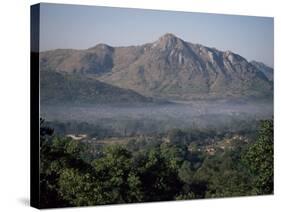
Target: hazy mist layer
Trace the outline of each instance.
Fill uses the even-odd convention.
[[[46,117],[48,121],[58,121],[63,122],[72,121],[93,123],[112,128],[122,127],[127,124],[130,128],[133,125],[140,125],[135,127],[136,129],[148,132],[168,130],[172,128],[186,128],[190,127],[203,128],[213,127],[217,128],[226,127],[227,125],[231,126],[233,121],[243,121],[258,120],[272,118],[273,114],[273,107],[272,102],[259,101],[251,102],[239,102],[221,100],[217,101],[195,101],[175,102],[170,104],[133,106],[103,105],[81,106],[41,106],[41,116]]]

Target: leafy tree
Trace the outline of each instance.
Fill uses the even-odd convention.
[[[137,174],[132,165],[132,154],[125,148],[120,145],[113,145],[106,148],[104,156],[99,159],[94,160],[92,164],[96,172],[97,180],[98,178],[102,193],[99,194],[103,197],[102,198],[101,204],[113,203],[138,202],[142,200],[142,193],[140,189],[141,183]]]
[[[175,169],[179,169],[183,161],[187,156],[188,152],[187,151],[187,146],[185,145],[179,145],[181,144],[176,145],[169,143],[164,143],[160,145],[160,152],[161,156],[165,159],[165,161],[170,168]]]
[[[268,191],[273,175],[273,140],[272,135],[273,131],[270,122],[264,122],[259,134],[258,141],[249,148],[241,161],[241,152],[245,149],[240,147],[242,143],[227,151],[216,152],[214,156],[209,156],[203,152],[196,151],[188,152],[188,145],[190,141],[198,142],[205,139],[214,138],[215,133],[211,131],[200,131],[188,132],[175,130],[170,132],[170,142],[163,142],[163,135],[157,134],[148,137],[144,136],[137,138],[131,143],[120,145],[105,144],[97,146],[63,137],[54,136],[51,128],[47,127],[42,119],[41,126],[41,146],[40,183],[42,207],[74,206],[140,202],[185,199],[249,195],[257,193],[262,194]],[[96,158],[89,155],[96,151],[101,152]],[[267,154],[266,159],[260,157]],[[247,163],[248,170],[243,163]],[[204,146],[204,141],[199,144]]]
[[[41,118],[40,119],[40,204],[42,208],[54,207],[61,206],[66,206],[67,204],[60,196],[57,191],[56,186],[56,181],[57,177],[56,173],[54,173],[47,171],[47,168],[50,164],[50,159],[49,154],[51,150],[51,137],[53,134],[53,129],[45,125],[45,120]]]
[[[273,135],[273,120],[265,120],[261,122],[261,125],[256,143],[251,146],[244,156],[244,160],[255,177],[255,189],[258,194],[272,194],[273,192]]]
[[[194,173],[191,169],[191,163],[188,161],[184,161],[178,171],[178,173],[180,180],[184,182],[185,183],[191,183],[193,181],[193,177]]]
[[[83,173],[77,169],[69,168],[65,168],[67,169],[63,169],[59,176],[58,185],[59,189],[58,189],[61,196],[70,203],[70,205],[80,206],[89,205],[94,205],[100,202],[101,190],[101,188],[95,184],[95,180],[91,174],[87,173]]]
[[[159,148],[160,147],[156,147],[138,155],[135,159],[135,165],[137,169],[140,180],[142,184],[142,190],[144,194],[143,197],[143,201],[148,201],[173,200],[180,190],[183,184],[178,177],[177,168],[172,161],[174,158],[163,157]]]
[[[91,166],[86,163],[81,159],[80,154],[83,149],[83,144],[72,140],[68,138],[61,138],[53,136],[53,129],[46,126],[43,119],[41,119],[40,126],[40,203],[42,208],[58,207],[71,206],[70,202],[65,199],[60,192],[59,181],[61,173],[63,173],[65,169],[70,168],[76,168],[82,173],[87,171],[92,170]]]

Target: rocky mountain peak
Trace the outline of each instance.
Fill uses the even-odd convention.
[[[95,46],[88,49],[89,50],[95,50],[108,51],[112,51],[114,48],[106,44],[100,43]]]
[[[174,48],[183,48],[184,44],[184,41],[174,35],[175,34],[170,33],[166,33],[157,40],[153,45],[153,47],[158,47],[162,49],[163,50],[170,50]]]
[[[171,33],[166,33],[159,38],[161,40],[171,40],[180,39],[178,37]]]

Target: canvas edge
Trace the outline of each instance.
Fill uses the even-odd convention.
[[[39,110],[39,57],[40,21],[40,4],[36,4],[30,6],[30,23],[31,27],[30,32],[30,90],[30,124],[31,122],[30,131],[30,168],[30,206],[40,209],[40,204],[40,143],[40,136],[39,127],[40,123]]]

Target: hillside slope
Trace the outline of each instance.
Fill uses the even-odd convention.
[[[62,74],[60,73],[48,71],[42,71],[40,74],[40,98],[41,104],[86,104],[119,103],[145,103],[152,102],[152,99],[143,96],[131,90],[119,88],[99,81],[94,79],[90,79],[73,75]]]
[[[138,46],[120,47],[111,47],[105,44],[100,44],[92,48],[84,50],[56,50],[41,53],[41,69],[46,70],[51,69],[61,73],[78,74],[100,80],[106,83],[123,88],[133,90],[143,95],[157,97],[181,99],[231,98],[244,97],[254,97],[256,98],[272,96],[273,84],[271,78],[254,64],[249,62],[241,56],[229,51],[224,52],[197,44],[186,42],[170,33],[164,35],[154,42]]]

